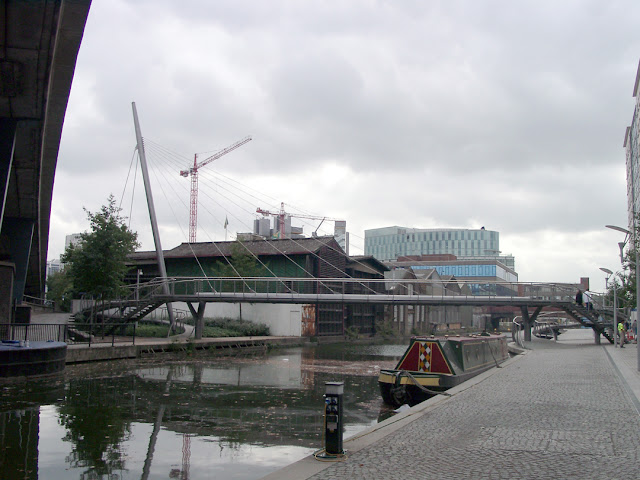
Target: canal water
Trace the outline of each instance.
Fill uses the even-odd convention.
[[[323,446],[323,397],[326,381],[344,381],[344,439],[393,414],[381,401],[377,383],[379,368],[392,368],[407,347],[403,345],[358,346],[342,344],[279,349],[269,353],[242,356],[220,357],[197,351],[191,355],[163,354],[141,359],[68,366],[64,374],[54,378],[5,383],[0,394],[0,470],[2,479],[109,479],[256,479],[311,454]]]

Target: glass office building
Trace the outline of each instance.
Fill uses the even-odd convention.
[[[631,125],[626,129],[624,142],[624,146],[626,154],[627,197],[628,226],[629,230],[633,231],[634,222],[633,219],[640,211],[640,174],[639,170],[640,158],[639,142],[640,136],[640,94],[640,62],[634,85],[633,96],[635,99],[635,105]]]
[[[385,262],[391,268],[412,268],[418,275],[421,270],[435,269],[441,276],[451,275],[457,278],[480,281],[517,282],[518,276],[515,270],[515,258],[511,255],[500,255],[499,240],[499,232],[483,229],[418,229],[395,226],[365,230],[365,255],[372,255],[379,260]]]
[[[375,229],[365,230],[365,255],[372,255],[382,261],[396,260],[400,256],[451,254],[461,259],[471,257],[497,258],[500,254],[499,245],[499,232],[483,229],[419,229],[394,226]]]
[[[518,282],[518,274],[496,261],[492,262],[475,262],[460,260],[459,261],[443,262],[403,262],[417,272],[421,270],[435,269],[441,277],[450,275],[460,279],[472,277],[477,280],[488,279],[509,282]],[[395,262],[395,266],[403,266],[402,262]]]

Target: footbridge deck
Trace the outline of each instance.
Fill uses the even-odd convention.
[[[582,325],[592,328],[611,341],[613,310],[594,303],[595,309],[588,309],[574,302],[575,289],[566,285],[556,284],[492,282],[469,284],[457,281],[442,289],[442,282],[409,279],[396,280],[384,279],[255,277],[249,278],[227,277],[182,277],[163,280],[158,280],[137,286],[127,299],[103,303],[100,307],[92,306],[103,312],[112,311],[107,316],[117,317],[119,321],[137,321],[160,306],[178,302],[186,303],[196,321],[202,318],[206,304],[211,303],[296,304],[342,304],[347,305],[370,304],[382,305],[469,306],[479,307],[488,306],[513,307],[520,309],[530,340],[530,331],[539,313],[545,308],[553,308],[564,311]]]

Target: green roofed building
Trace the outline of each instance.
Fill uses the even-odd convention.
[[[182,277],[269,277],[292,278],[384,278],[384,271],[389,269],[372,257],[349,258],[333,236],[272,240],[263,239],[244,241],[185,243],[164,252],[167,276],[171,278]],[[363,334],[375,334],[375,322],[382,318],[382,311],[374,305],[366,305],[355,309],[339,304],[329,305],[304,305],[300,310],[302,336],[343,335],[347,327],[355,326]],[[129,258],[130,272],[127,278],[129,283],[144,282],[159,276],[155,251],[134,252]],[[342,293],[342,285],[331,285],[332,291]],[[379,288],[383,289],[384,285],[379,283]],[[280,320],[289,322],[289,318]]]

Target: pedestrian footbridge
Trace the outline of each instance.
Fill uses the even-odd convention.
[[[87,308],[87,313],[99,314],[108,321],[138,321],[159,307],[179,302],[187,304],[196,323],[203,318],[205,308],[208,303],[295,304],[310,304],[314,305],[331,304],[353,305],[372,304],[377,305],[511,307],[520,311],[525,329],[525,339],[530,339],[531,329],[543,309],[563,311],[581,325],[591,328],[613,343],[613,308],[603,308],[596,300],[590,310],[574,302],[575,289],[566,285],[558,284],[488,282],[465,289],[441,288],[428,280],[408,280],[336,278],[228,277],[182,277],[163,280],[159,279],[133,287],[126,298],[114,301],[104,302]]]

